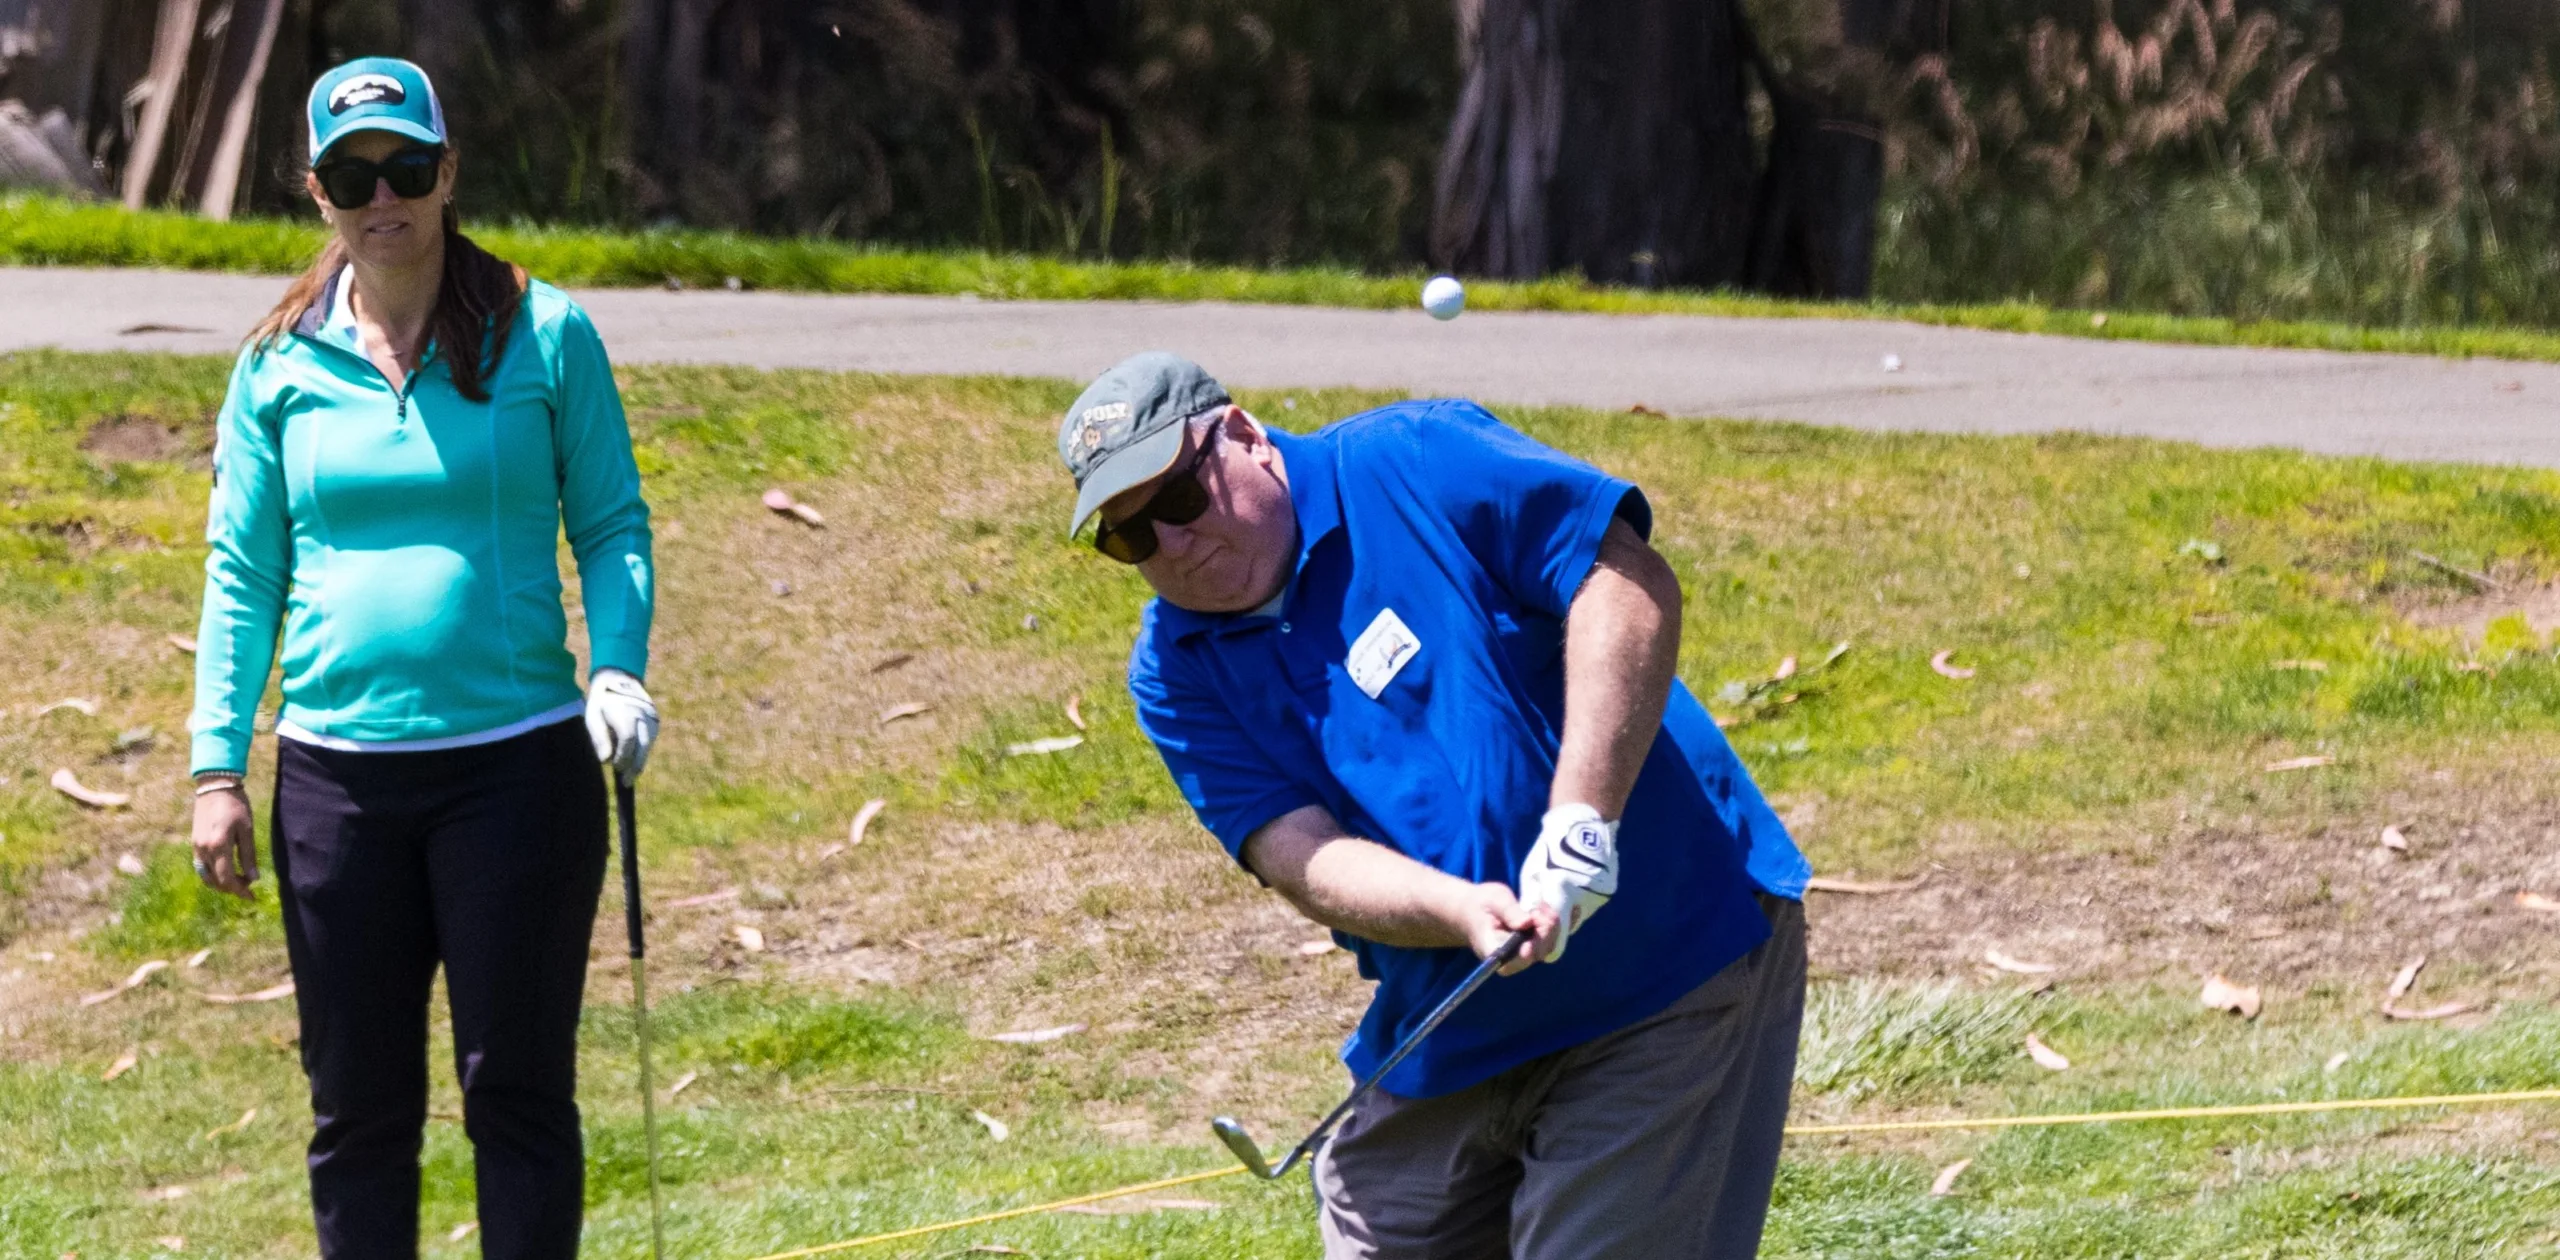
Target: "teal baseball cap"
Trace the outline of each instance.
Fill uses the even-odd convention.
[[[1073,537],[1106,501],[1167,471],[1184,448],[1184,421],[1230,404],[1228,391],[1195,363],[1169,352],[1147,351],[1123,360],[1090,383],[1064,415],[1058,435],[1059,454],[1079,487],[1068,536]]]
[[[370,57],[347,62],[322,74],[312,87],[307,106],[310,135],[310,159],[315,163],[339,140],[358,131],[376,130],[395,133],[423,143],[440,145],[447,142],[446,122],[438,98],[425,72],[413,63],[396,58]]]

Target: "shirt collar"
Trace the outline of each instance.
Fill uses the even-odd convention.
[[[352,313],[352,264],[348,264],[328,279],[321,291],[296,322],[295,332],[299,335],[339,347],[360,350],[361,344]]]
[[[1297,436],[1266,428],[1265,435],[1282,457],[1298,529],[1298,546],[1289,581],[1280,599],[1284,612],[1296,592],[1296,576],[1316,546],[1343,525],[1334,446],[1320,435]],[[1157,619],[1179,642],[1207,632],[1243,628],[1269,619],[1253,613],[1202,613],[1177,607],[1159,597],[1153,601]]]

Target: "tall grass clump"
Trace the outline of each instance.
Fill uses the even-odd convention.
[[[1914,985],[1861,979],[1814,984],[1808,992],[1796,1077],[1800,1090],[1853,1102],[1881,1095],[1950,1091],[1998,1074],[2017,1057],[2032,998],[2021,990],[1975,991],[1953,981]]]
[[[1890,191],[1879,213],[1877,294],[1891,300],[1959,302],[2007,299],[2255,320],[2315,317],[2369,324],[2560,322],[2560,91],[2551,68],[2560,44],[2560,10],[2488,0],[2259,0],[2096,0],[2085,7],[2040,0],[1995,0],[1937,50],[1909,59],[1893,103]]]

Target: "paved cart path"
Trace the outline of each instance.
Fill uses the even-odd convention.
[[[1476,312],[1444,325],[1420,313],[1230,304],[1002,302],[954,298],[644,290],[578,291],[619,361],[1084,378],[1138,348],[1177,349],[1237,386],[1361,386],[1523,403],[1551,402],[1887,429],[2005,433],[2069,430],[2182,439],[2223,446],[2287,446],[2327,453],[2560,466],[2560,365],[2371,354],[2181,346],[1997,333],[1878,321]],[[0,350],[44,346],[226,353],[282,289],[280,278],[173,272],[0,267]]]

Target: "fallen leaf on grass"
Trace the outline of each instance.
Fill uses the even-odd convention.
[[[2560,914],[2560,899],[2556,899],[2537,892],[2527,890],[2517,892],[2515,900],[2517,905],[2527,911],[2544,914]]]
[[[764,936],[759,929],[746,925],[735,925],[732,934],[734,939],[743,949],[750,953],[763,952],[766,948]]]
[[[2001,971],[2027,975],[2042,975],[2052,973],[2060,969],[2054,964],[2027,961],[2015,958],[1994,946],[1985,950],[1985,961]]]
[[[1081,736],[1066,736],[1045,738],[1007,745],[1005,756],[1011,757],[1052,754],[1069,750],[1080,746],[1084,741]]]
[[[667,1091],[667,1098],[671,1100],[697,1081],[699,1073],[692,1071],[687,1071],[674,1082]]]
[[[2419,956],[2408,963],[2397,972],[2387,987],[2384,1004],[2389,1005],[2412,990],[2417,977],[2427,962],[2426,956]]]
[[[839,842],[825,845],[816,854],[816,861],[823,862],[847,850],[850,846],[844,843]]]
[[[884,810],[887,803],[884,797],[869,800],[859,809],[850,826],[847,847],[856,847],[863,843],[869,828],[878,815]]]
[[[713,904],[734,899],[740,895],[740,889],[734,885],[716,891],[684,897],[665,903],[665,909],[691,908]]]
[[[2334,764],[2335,758],[2324,755],[2313,755],[2290,758],[2269,763],[2263,767],[2263,771],[2269,773],[2282,773],[2324,767]]]
[[[880,724],[886,725],[895,721],[919,715],[931,710],[933,706],[929,703],[919,702],[907,702],[888,707],[881,712],[878,720]]]
[[[2446,1018],[2476,1009],[2479,1004],[2468,1002],[2451,1002],[2419,1010],[2400,1007],[2398,1000],[2413,991],[2418,977],[2428,959],[2420,955],[2397,972],[2387,988],[2380,1010],[2386,1019],[2397,1021],[2428,1021]]]
[[[986,1128],[992,1140],[1000,1143],[1009,1140],[1010,1128],[1002,1121],[981,1110],[972,1110],[971,1117]]]
[[[1783,658],[1772,674],[1771,681],[1776,682],[1784,681],[1793,677],[1797,672],[1797,658],[1791,655]]]
[[[119,856],[114,864],[121,873],[131,877],[140,877],[146,873],[147,867],[136,855],[128,853]]]
[[[292,996],[296,991],[294,981],[288,980],[267,988],[246,994],[203,993],[198,995],[207,1001],[218,1004],[248,1004],[269,1002]]]
[[[1930,1187],[1929,1194],[1933,1197],[1946,1197],[1952,1194],[1957,1180],[1974,1160],[1967,1158],[1951,1164],[1939,1170]]]
[[[2035,1034],[2029,1033],[2024,1046],[2030,1058],[2039,1066],[2047,1070],[2058,1072],[2067,1070],[2072,1066],[2069,1059],[2043,1042]]]
[[[2382,1012],[2386,1018],[2396,1021],[2432,1021],[2470,1012],[2478,1008],[2476,1003],[2456,1001],[2420,1010],[2410,1010],[2394,1005],[2386,1006]]]
[[[1079,731],[1086,731],[1088,727],[1080,711],[1080,693],[1069,696],[1064,706],[1065,714],[1073,726]]]
[[[2323,1070],[2325,1074],[2334,1074],[2352,1058],[2351,1053],[2342,1051],[2334,1054],[2325,1062]]]
[[[210,946],[190,956],[184,965],[189,969],[201,968],[214,952]]]
[[[2380,834],[2379,843],[2382,848],[2396,852],[2407,853],[2410,846],[2401,828],[2397,826],[2386,826]]]
[[[99,1079],[103,1082],[111,1082],[133,1069],[138,1063],[138,1050],[128,1050],[119,1056],[105,1071]]]
[[[1304,957],[1316,957],[1332,953],[1339,947],[1332,939],[1321,939],[1304,942],[1297,947],[1297,953]]]
[[[2313,659],[2290,659],[2271,662],[2269,669],[2281,672],[2326,672],[2330,666],[2324,661]]]
[[[1217,1211],[1222,1205],[1212,1201],[1191,1199],[1123,1198],[1075,1205],[1058,1209],[1062,1213],[1110,1217],[1148,1214],[1160,1211]]]
[[[764,506],[776,514],[792,517],[814,528],[824,528],[825,522],[823,515],[813,508],[796,500],[791,494],[777,487],[764,492],[762,499]]]
[[[173,1235],[160,1237],[155,1240],[158,1246],[173,1252],[183,1252],[187,1245],[186,1237]]]
[[[1886,882],[1865,882],[1823,877],[1809,879],[1806,886],[1808,891],[1853,895],[1889,895],[1913,890],[1925,883],[1927,877],[1923,875],[1909,880]]]
[[[2246,1019],[2255,1019],[2260,1012],[2262,1004],[2261,991],[2253,986],[2236,985],[2217,973],[2209,977],[2203,987],[2199,1000],[2203,1007],[2237,1014]]]
[[[869,672],[876,675],[890,671],[911,662],[914,658],[912,653],[899,652],[893,654],[870,667]]]
[[[112,999],[142,984],[158,971],[168,968],[170,964],[164,960],[152,960],[142,964],[121,983],[110,989],[84,996],[79,999],[80,1006],[94,1006]]]
[[[131,797],[127,794],[99,791],[84,787],[69,768],[55,770],[50,780],[51,786],[64,795],[81,804],[95,808],[108,809],[122,808],[130,804]]]
[[[258,1108],[254,1107],[249,1108],[235,1121],[208,1130],[203,1136],[205,1140],[209,1141],[219,1137],[243,1132],[258,1116]]]
[[[1953,649],[1947,649],[1934,654],[1929,662],[1933,671],[1949,679],[1964,680],[1974,678],[1977,672],[1971,668],[1952,665]]]
[[[75,711],[89,717],[97,716],[99,704],[89,699],[73,697],[60,700],[37,709],[32,716],[40,719],[56,711],[65,710]]]
[[[455,1226],[447,1235],[448,1242],[461,1243],[477,1229],[477,1220],[464,1222]]]
[[[150,1188],[137,1192],[137,1197],[146,1202],[167,1202],[187,1197],[191,1192],[190,1188],[182,1183]]]
[[[1040,1044],[1062,1039],[1085,1030],[1086,1026],[1083,1022],[1035,1030],[1009,1032],[987,1036],[986,1040],[1000,1043],[1022,1045]]]
[[[171,646],[184,653],[193,654],[198,651],[198,643],[193,637],[180,633],[172,633],[165,637]]]

